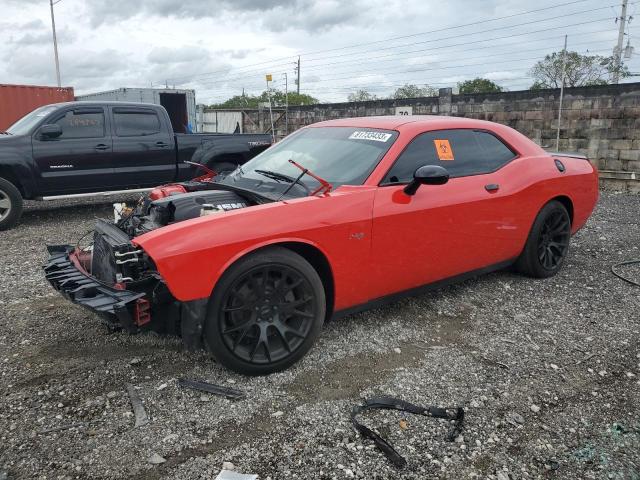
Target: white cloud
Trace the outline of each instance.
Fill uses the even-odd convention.
[[[616,38],[615,13],[607,9],[561,17],[558,15],[603,7],[600,0],[591,0],[523,16],[521,12],[555,5],[550,2],[540,5],[523,0],[453,0],[351,0],[184,0],[178,3],[171,0],[63,0],[55,6],[62,81],[82,93],[124,87],[147,86],[166,82],[195,89],[199,101],[219,101],[244,90],[257,94],[265,88],[264,74],[272,73],[282,88],[284,71],[288,74],[290,90],[295,89],[294,62],[302,51],[302,89],[324,100],[344,100],[351,89],[365,87],[383,96],[405,83],[449,86],[481,75],[509,88],[526,86],[527,81],[519,80],[537,59],[561,47],[563,33],[570,32],[569,46],[579,51],[610,52]],[[4,0],[0,32],[0,77],[4,83],[54,84],[55,78],[48,2],[40,0]],[[513,18],[454,28],[458,25],[489,20],[508,15]],[[546,21],[513,28],[514,24],[538,20]],[[629,69],[639,70],[638,57],[634,57]],[[500,29],[482,34],[469,34],[494,28]],[[571,24],[599,20],[579,27]],[[541,32],[535,30],[558,28]]]

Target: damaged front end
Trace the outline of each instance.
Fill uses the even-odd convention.
[[[113,329],[123,329],[133,334],[143,330],[151,330],[161,333],[180,335],[188,349],[201,348],[203,324],[206,315],[207,299],[182,302],[175,299],[158,272],[152,259],[133,241],[137,236],[179,222],[199,217],[204,206],[213,205],[222,215],[226,211],[246,207],[252,204],[251,200],[227,190],[211,190],[209,186],[203,191],[187,191],[183,193],[177,188],[167,195],[151,194],[143,198],[124,216],[115,223],[101,219],[97,221],[90,246],[52,245],[47,247],[50,256],[44,268],[46,279],[70,301],[98,313],[105,324]]]

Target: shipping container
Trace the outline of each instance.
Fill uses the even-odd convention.
[[[202,108],[197,111],[197,123],[199,132],[208,133],[243,133],[243,112],[240,110],[206,110]]]
[[[161,105],[166,109],[170,118],[175,133],[187,133],[190,131],[196,132],[196,114],[195,91],[184,89],[129,88],[120,88],[115,90],[80,95],[76,96],[76,100],[83,101],[116,101],[149,103]]]
[[[38,107],[54,103],[66,102],[74,100],[74,91],[72,87],[55,87],[24,85],[14,85],[0,84],[0,131],[5,130],[18,120]]]

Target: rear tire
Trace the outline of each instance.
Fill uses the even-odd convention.
[[[0,231],[9,229],[15,225],[20,218],[23,210],[23,200],[19,190],[10,182],[0,177]]]
[[[547,278],[556,274],[560,269],[568,252],[571,233],[571,220],[568,212],[562,203],[554,200],[546,204],[541,210],[535,220],[523,251],[516,262],[516,269],[523,274],[536,278]]]
[[[306,354],[320,334],[326,311],[326,301],[323,283],[315,269],[300,255],[281,247],[271,247],[240,259],[225,272],[216,286],[209,302],[204,335],[208,349],[218,362],[231,370],[248,375],[263,375],[286,369],[295,363]]]

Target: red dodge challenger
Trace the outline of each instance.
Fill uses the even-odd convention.
[[[266,374],[290,367],[312,347],[325,321],[429,288],[512,265],[525,275],[541,278],[552,276],[560,269],[568,251],[570,237],[584,225],[598,200],[597,170],[581,155],[548,153],[521,134],[504,125],[470,119],[430,116],[396,117],[390,116],[332,120],[303,128],[226,175],[206,175],[190,182],[163,186],[151,192],[115,222],[98,220],[90,247],[49,246],[50,258],[45,268],[47,280],[72,301],[100,313],[108,324],[134,332],[149,329],[180,335],[188,348],[206,347],[221,364],[243,374]]]

